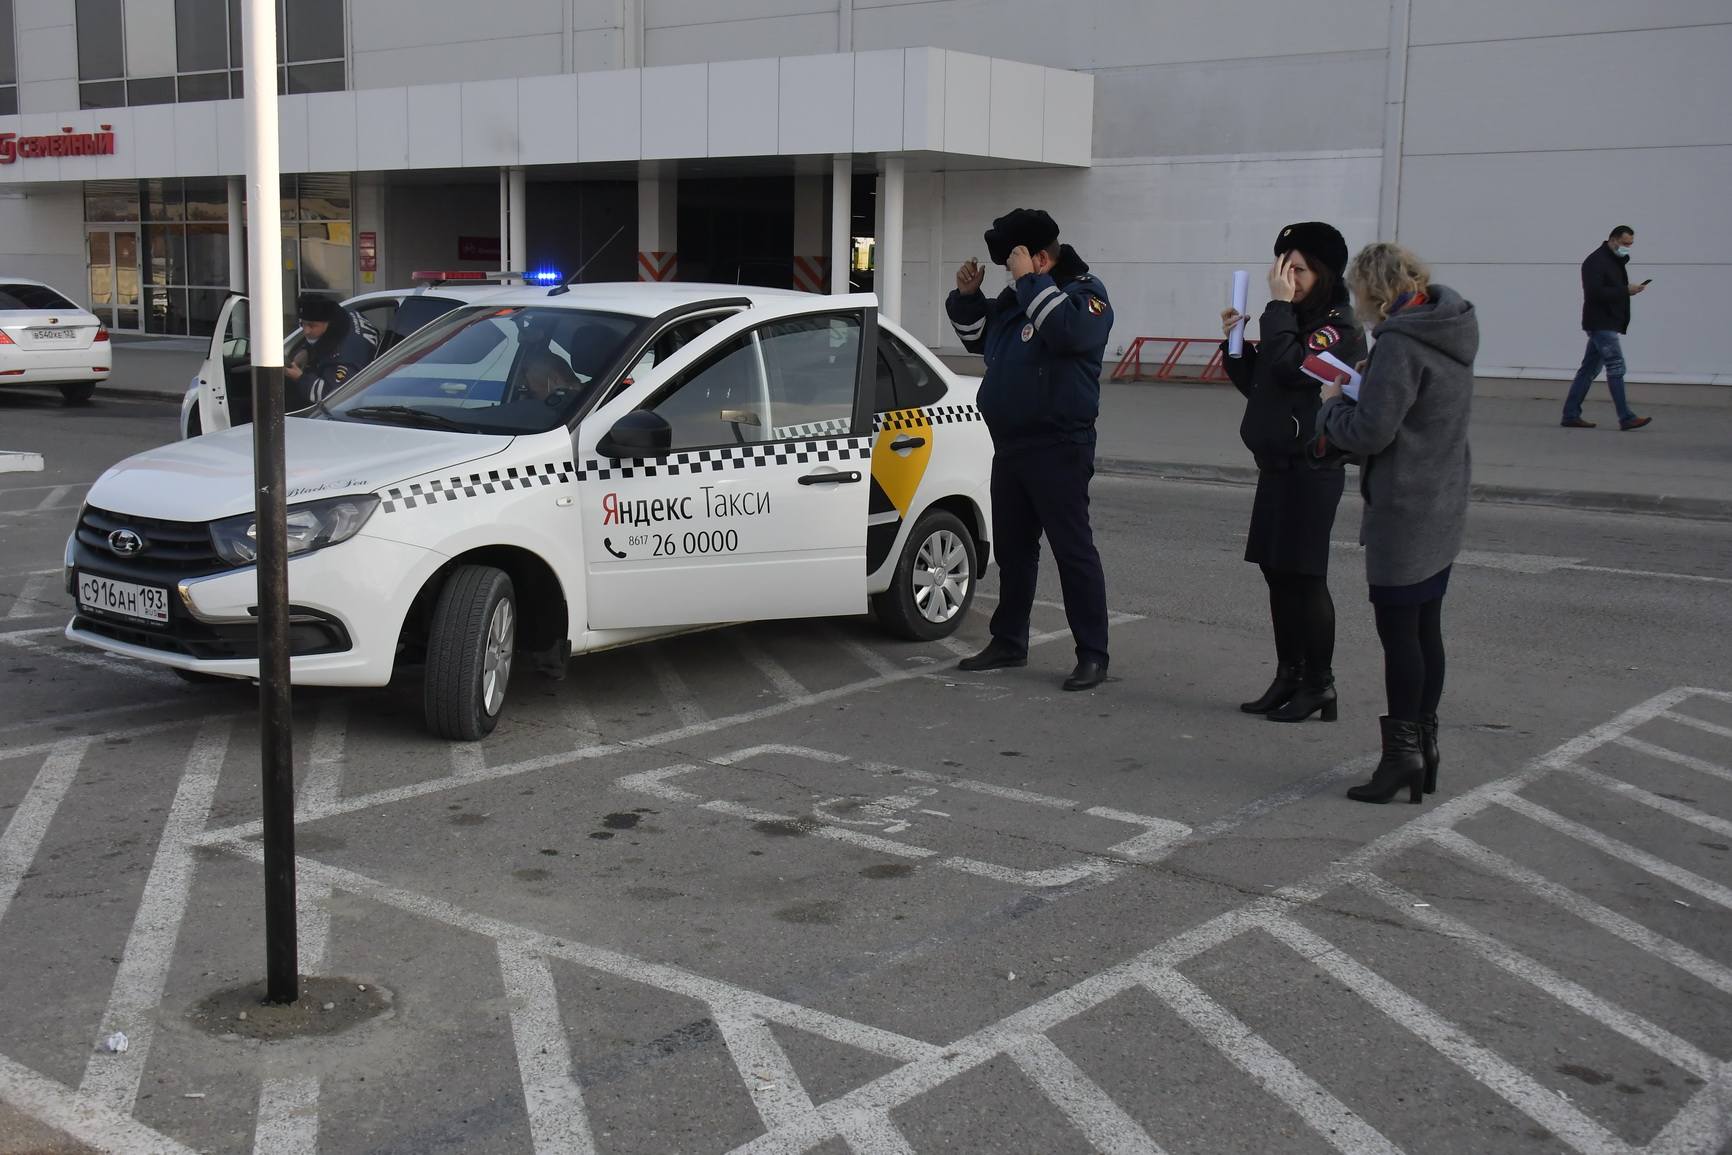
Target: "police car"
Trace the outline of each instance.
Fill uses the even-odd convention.
[[[207,356],[182,399],[179,431],[184,439],[251,421],[251,370],[248,304],[244,297],[230,297],[219,314]],[[410,277],[416,284],[410,288],[372,291],[344,300],[341,304],[378,335],[380,351],[385,351],[418,328],[461,305],[486,299],[504,285],[521,283],[516,274],[469,271],[417,270]],[[284,360],[287,365],[306,347],[306,340],[298,328],[285,335]]]
[[[873,612],[888,631],[910,639],[939,639],[961,624],[988,556],[990,441],[975,404],[977,380],[956,377],[876,310],[876,298],[686,284],[599,284],[497,290],[483,303],[459,306],[402,340],[315,409],[286,420],[292,679],[299,685],[384,686],[401,666],[422,666],[426,725],[444,738],[475,740],[494,729],[519,655],[582,653],[711,624]],[[119,462],[93,485],[66,553],[67,584],[78,605],[66,636],[93,647],[162,664],[192,679],[257,677],[252,431],[236,428],[170,444]]]

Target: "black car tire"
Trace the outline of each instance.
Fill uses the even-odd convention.
[[[508,574],[491,566],[464,565],[452,570],[441,589],[429,628],[424,676],[424,712],[427,729],[443,738],[456,741],[478,741],[494,729],[504,705],[516,643],[517,610],[513,585]]]
[[[909,640],[930,641],[949,636],[960,626],[972,603],[978,579],[979,551],[973,532],[955,514],[942,510],[935,510],[923,515],[909,535],[895,569],[890,587],[872,598],[872,606],[881,625],[894,636]],[[963,552],[966,583],[961,601],[943,621],[934,621],[924,613],[918,600],[917,569],[921,569],[922,549],[937,549],[942,542],[954,542]]]
[[[97,383],[91,382],[61,384],[59,388],[64,406],[76,406],[88,403],[93,397]]]

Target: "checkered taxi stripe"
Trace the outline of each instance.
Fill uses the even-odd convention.
[[[862,437],[803,442],[766,443],[687,452],[652,461],[634,460],[623,462],[590,460],[577,473],[577,481],[679,476],[774,465],[831,463],[868,459],[871,455],[871,439]]]
[[[924,423],[935,426],[979,421],[983,419],[976,405],[939,405],[930,407],[896,410],[878,414],[875,420],[875,432],[912,428]]]
[[[395,486],[384,491],[381,509],[387,513],[498,493],[571,482],[578,475],[572,462],[522,466]]]

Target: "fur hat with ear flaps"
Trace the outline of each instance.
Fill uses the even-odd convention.
[[[1349,250],[1343,235],[1332,226],[1322,222],[1302,222],[1287,226],[1279,233],[1274,245],[1274,255],[1279,257],[1291,251],[1297,250],[1321,262],[1333,272],[1338,282],[1343,278],[1349,262]]]
[[[1020,244],[1031,253],[1048,248],[1056,242],[1060,231],[1058,225],[1046,211],[1017,208],[995,220],[984,235],[992,263],[1004,266],[1011,251]]]

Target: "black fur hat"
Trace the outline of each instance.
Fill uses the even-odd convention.
[[[1349,250],[1343,235],[1332,226],[1322,222],[1302,222],[1287,226],[1279,234],[1274,245],[1274,255],[1278,257],[1293,250],[1298,250],[1316,259],[1332,270],[1338,282],[1344,277],[1349,261]]]
[[[336,320],[342,311],[340,303],[336,299],[326,295],[315,293],[301,293],[297,300],[297,318],[303,322],[323,322],[328,323]]]
[[[1011,251],[1020,244],[1032,253],[1049,247],[1057,241],[1060,229],[1053,219],[1045,210],[1030,210],[1018,208],[994,220],[984,236],[992,263],[996,265],[1005,264]]]

